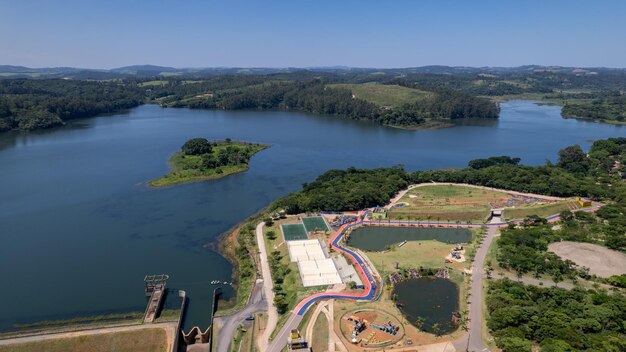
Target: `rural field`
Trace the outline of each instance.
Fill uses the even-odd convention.
[[[364,84],[331,84],[330,87],[347,89],[351,90],[354,96],[380,106],[398,107],[404,104],[411,103],[424,98],[433,93],[416,89],[395,85],[385,85],[373,83],[368,83]]]
[[[156,328],[148,328],[139,330],[87,335],[25,343],[0,346],[0,352],[40,352],[42,351],[51,352],[85,351],[96,352],[166,352],[167,348],[167,337],[164,329]]]

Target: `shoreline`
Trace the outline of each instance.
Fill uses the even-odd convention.
[[[248,161],[233,165],[222,165],[207,169],[202,166],[189,167],[189,165],[179,165],[176,163],[183,163],[183,160],[201,157],[203,155],[186,155],[181,151],[177,151],[169,156],[167,162],[169,171],[164,175],[146,182],[147,187],[158,189],[179,185],[219,179],[232,175],[244,172],[250,169]],[[249,160],[258,153],[271,147],[271,145],[267,144],[239,141],[218,141],[213,145],[214,147],[233,146],[241,148],[245,148],[249,147],[253,148]]]

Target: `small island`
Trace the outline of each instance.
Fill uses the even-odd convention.
[[[170,172],[166,175],[148,182],[151,187],[162,187],[211,179],[216,179],[248,170],[248,162],[253,155],[269,147],[269,145],[236,141],[227,138],[223,141],[215,141],[211,142],[204,138],[194,138],[189,140],[182,146],[180,151],[171,156],[169,160]]]

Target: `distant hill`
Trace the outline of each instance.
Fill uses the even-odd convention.
[[[534,72],[548,72],[570,74],[582,74],[600,72],[626,72],[626,68],[587,68],[556,66],[529,65],[514,67],[477,67],[436,65],[401,68],[364,68],[344,66],[317,66],[300,68],[294,67],[275,68],[267,67],[216,67],[194,68],[180,68],[146,64],[126,66],[110,69],[97,69],[66,67],[33,68],[16,65],[0,65],[0,78],[29,78],[48,79],[52,78],[104,80],[122,78],[157,78],[173,76],[182,76],[194,78],[203,78],[221,75],[275,75],[279,78],[288,75],[298,75],[299,79],[323,77],[330,74],[348,74],[357,75],[362,74],[365,82],[367,75],[385,75],[389,77],[402,77],[413,74],[451,75],[488,73],[489,74],[500,74]]]
[[[109,70],[112,72],[139,72],[143,71],[162,72],[177,72],[186,69],[179,69],[171,67],[160,66],[152,65],[131,65],[133,66],[128,66],[116,68]]]

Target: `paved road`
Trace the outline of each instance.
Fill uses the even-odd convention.
[[[303,315],[291,314],[285,323],[282,328],[269,345],[268,349],[264,351],[273,352],[281,352],[286,345],[290,331],[294,329],[297,329],[303,319]]]
[[[256,234],[257,244],[259,248],[260,263],[263,280],[263,292],[267,302],[266,307],[268,318],[264,333],[259,336],[257,340],[257,344],[261,352],[268,350],[269,339],[277,324],[278,320],[278,314],[274,303],[273,280],[272,282],[271,272],[268,261],[268,253],[265,244],[264,236],[263,232],[264,222],[260,222],[256,228]]]
[[[225,352],[230,351],[230,346],[233,340],[234,334],[238,326],[245,321],[246,317],[255,313],[265,311],[267,308],[267,303],[264,296],[262,283],[257,282],[253,288],[247,305],[240,311],[228,316],[216,318],[215,322],[219,327],[219,331],[217,335],[217,343],[216,348],[217,352]]]
[[[455,342],[456,349],[476,352],[489,351],[482,340],[483,320],[482,308],[484,303],[483,291],[482,289],[485,282],[486,274],[484,270],[485,259],[490,246],[497,233],[497,227],[489,227],[486,235],[481,245],[478,249],[475,256],[472,268],[469,304],[469,316],[468,333],[463,337]]]

